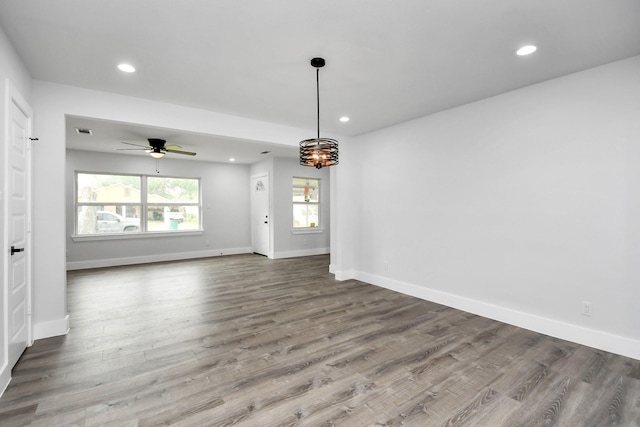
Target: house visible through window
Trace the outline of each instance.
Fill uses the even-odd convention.
[[[99,174],[76,172],[76,235],[86,235],[191,230],[201,230],[200,215],[201,210],[200,197],[200,180],[191,178],[159,177],[155,176]]]
[[[320,179],[294,177],[292,181],[293,220],[293,228],[311,228],[320,226],[320,219],[319,215],[320,209],[320,201],[319,197],[320,191]]]
[[[198,179],[176,178],[151,176],[146,179],[147,187],[146,212],[148,231],[173,230],[191,230],[200,229],[200,191]]]

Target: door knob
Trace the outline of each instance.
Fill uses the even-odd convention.
[[[26,249],[22,248],[16,248],[13,246],[11,246],[11,255],[14,255],[15,253],[22,252]]]

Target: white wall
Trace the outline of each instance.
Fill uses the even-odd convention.
[[[344,280],[354,277],[361,237],[360,226],[360,218],[362,218],[362,163],[358,152],[351,139],[344,138],[340,142],[340,162],[338,166],[330,168],[331,186],[330,190],[331,204],[330,214],[331,218],[330,249],[330,272],[334,274],[337,280]]]
[[[341,230],[352,230],[351,243],[343,244],[336,277],[353,277],[577,342],[640,359],[640,311],[635,307],[640,297],[640,82],[640,56],[525,88],[359,137],[343,148],[340,179],[361,190],[353,200],[339,193]],[[590,318],[580,314],[581,301],[592,302],[593,314]]]
[[[200,178],[202,191],[202,219],[204,232],[196,235],[169,236],[148,238],[130,238],[122,240],[76,241],[72,239],[75,212],[73,194],[75,171],[155,175],[156,161],[149,157],[71,150],[67,150],[66,165],[66,189],[67,265],[68,269],[88,268],[138,263],[244,253],[250,252],[249,166],[175,159],[164,157],[159,163],[161,175]]]
[[[6,198],[7,190],[5,177],[8,139],[6,118],[8,114],[7,108],[10,101],[10,91],[17,92],[26,102],[31,103],[31,77],[1,28],[0,29],[0,152],[1,156],[0,165],[0,176],[2,180],[0,187],[0,249],[4,255],[8,252],[6,215],[7,209]],[[10,369],[7,364],[8,356],[8,333],[6,329],[7,325],[8,260],[5,255],[0,262],[0,276],[2,280],[2,287],[0,291],[0,396],[10,380]]]

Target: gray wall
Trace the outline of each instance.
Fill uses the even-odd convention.
[[[155,160],[147,157],[73,150],[67,150],[66,161],[66,201],[67,269],[76,269],[211,256],[251,252],[250,197],[250,176],[263,172],[270,174],[272,228],[271,233],[273,258],[279,258],[329,253],[330,207],[329,188],[330,182],[328,169],[320,170],[299,165],[296,159],[284,158],[269,159],[251,166],[164,158],[159,161],[161,175],[201,178],[204,232],[195,235],[140,237],[126,236],[91,239],[72,237],[74,224],[74,171],[155,175]],[[291,180],[293,176],[317,178],[321,179],[321,211],[322,227],[309,234],[295,234],[292,228]]]
[[[283,158],[273,158],[251,165],[251,175],[269,174],[270,187],[271,235],[271,250],[270,256],[274,258],[282,258],[330,253],[330,212],[331,208],[330,191],[330,172],[328,167],[320,170],[300,165],[297,159]],[[322,225],[316,230],[306,233],[300,230],[293,230],[292,195],[292,180],[293,176],[321,179],[321,217]]]
[[[338,278],[356,278],[570,340],[640,358],[640,311],[636,306],[640,298],[640,118],[640,57],[633,58],[532,86],[362,136],[342,147],[338,196],[339,229],[352,235],[334,266]],[[581,302],[592,302],[592,316],[581,315]]]
[[[101,172],[154,175],[156,163],[151,157],[67,150],[66,163],[66,194],[67,264],[70,269],[148,262],[249,252],[251,243],[249,223],[250,218],[249,189],[249,166],[175,159],[165,157],[159,161],[161,175],[200,178],[202,191],[202,214],[203,232],[195,235],[171,236],[106,240],[73,241],[74,192],[74,174],[76,170],[91,172]]]
[[[273,195],[274,217],[275,225],[274,229],[275,239],[275,257],[279,258],[327,253],[329,253],[330,221],[330,177],[329,168],[317,169],[305,166],[301,166],[297,160],[278,158],[274,160],[274,170],[272,187],[275,191]],[[292,204],[292,177],[299,177],[320,179],[320,219],[321,223],[319,228],[315,230],[310,230],[305,234],[297,234],[303,232],[292,228],[293,219]]]

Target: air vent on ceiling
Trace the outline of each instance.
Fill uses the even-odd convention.
[[[75,129],[78,134],[85,135],[92,135],[92,131],[91,129],[83,128],[75,128]]]

